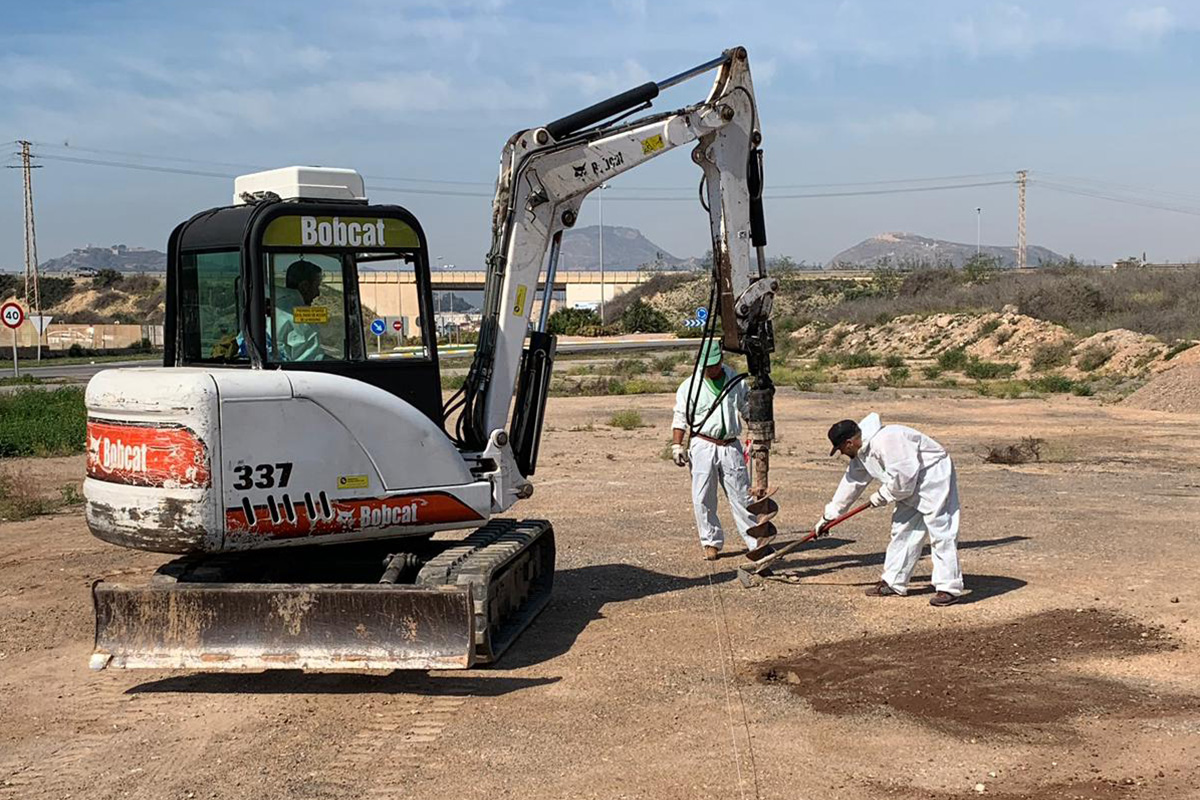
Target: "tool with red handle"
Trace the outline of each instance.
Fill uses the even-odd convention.
[[[810,531],[800,538],[788,543],[757,559],[753,557],[757,551],[747,552],[747,556],[753,563],[751,567],[738,567],[738,577],[744,585],[750,585],[749,577],[753,575],[759,575],[778,559],[817,537],[818,533],[815,529]],[[821,531],[825,532],[871,507],[870,503],[865,503],[828,522]]]

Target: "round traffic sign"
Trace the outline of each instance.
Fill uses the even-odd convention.
[[[403,330],[403,322],[400,318],[393,321],[392,326],[394,330],[399,332]]]
[[[370,329],[374,335],[379,336],[385,332],[386,326],[384,321],[380,319],[376,319],[371,322]]]
[[[708,315],[708,309],[704,307],[697,307],[695,314],[695,318],[702,322],[706,322]]]
[[[0,319],[6,327],[13,329],[19,328],[24,321],[25,317],[24,311],[20,305],[15,302],[10,302],[4,304],[0,309]]]

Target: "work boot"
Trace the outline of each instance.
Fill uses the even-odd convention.
[[[959,597],[943,591],[938,591],[929,601],[930,605],[936,607],[943,607],[955,604],[958,601]]]
[[[881,580],[877,583],[864,591],[867,596],[881,597],[892,596],[900,596],[897,592],[884,581]]]
[[[714,546],[709,546],[707,545],[703,547],[703,558],[707,561],[713,561],[717,560],[719,552],[718,548]]]

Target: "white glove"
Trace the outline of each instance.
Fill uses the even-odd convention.
[[[871,494],[868,501],[872,508],[878,508],[887,505],[888,501],[879,490]]]
[[[672,444],[672,459],[676,465],[682,467],[687,466],[690,460],[687,450],[683,444],[677,444]]]
[[[831,520],[822,515],[813,527],[817,537],[824,535],[828,532],[825,529],[828,524]]]

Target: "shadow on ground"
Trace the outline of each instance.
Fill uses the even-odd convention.
[[[245,673],[210,672],[170,677],[143,683],[129,689],[127,693],[164,692],[272,694],[299,693],[323,694],[400,693],[437,695],[459,693],[480,696],[495,696],[555,682],[560,678],[533,678],[503,677],[501,670],[523,668],[547,661],[567,652],[588,624],[603,617],[607,605],[713,584],[736,583],[733,569],[692,577],[672,575],[625,564],[603,564],[556,571],[552,603],[510,648],[491,675],[397,671],[384,675],[336,673],[307,673],[291,670]],[[972,595],[963,602],[972,602],[1018,588],[1023,582],[996,576],[973,576]],[[883,554],[837,555],[817,561],[822,565],[813,575],[850,567],[882,563]],[[962,548],[995,546],[1020,541],[1027,537],[1013,537],[964,543]],[[812,543],[820,550],[837,548],[851,540],[825,539]]]
[[[850,539],[824,538],[807,544],[801,549],[772,565],[772,570],[778,574],[784,572],[802,579],[820,576],[848,568],[882,566],[886,557],[883,551],[865,554],[849,553],[835,553],[826,557],[814,558],[808,555],[816,550],[822,551],[835,550],[855,541]],[[1010,545],[1029,540],[1029,536],[1011,535],[987,540],[960,541],[958,547],[959,551]],[[929,557],[929,549],[927,544],[922,551],[922,558]]]
[[[440,696],[469,695],[481,697],[495,697],[524,689],[556,683],[561,679],[557,677],[527,678],[440,673],[438,676],[420,671],[394,671],[388,674],[308,673],[298,670],[274,670],[260,673],[239,673],[209,672],[178,676],[142,683],[127,690],[126,694],[166,692],[218,694],[345,694],[383,693]]]

